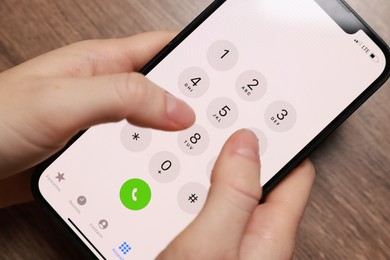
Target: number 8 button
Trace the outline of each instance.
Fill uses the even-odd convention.
[[[181,150],[185,153],[189,155],[198,155],[204,152],[207,148],[209,144],[209,136],[207,132],[204,128],[199,125],[194,125],[194,126],[188,129],[181,132],[178,137],[178,144]]]
[[[226,128],[231,126],[234,124],[238,117],[238,108],[234,102],[230,99],[229,98],[221,97],[222,98],[218,98],[211,102],[207,109],[207,117],[210,123],[216,127],[219,128]]]

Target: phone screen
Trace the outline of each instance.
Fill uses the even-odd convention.
[[[43,171],[38,181],[39,190],[42,196],[63,221],[97,257],[117,259],[148,259],[156,257],[175,236],[193,220],[204,204],[210,183],[210,177],[213,165],[223,144],[232,133],[241,128],[253,129],[260,141],[262,166],[261,173],[261,186],[265,185],[343,111],[365,91],[384,71],[386,64],[385,55],[373,40],[361,29],[352,34],[347,33],[313,0],[290,1],[242,0],[227,0],[209,16],[147,74],[148,78],[190,104],[196,112],[197,118],[196,123],[188,129],[178,132],[167,132],[137,127],[125,121],[93,127],[88,130],[50,165]]]

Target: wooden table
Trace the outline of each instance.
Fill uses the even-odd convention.
[[[311,157],[317,167],[317,176],[311,199],[299,232],[295,256],[296,259],[390,259],[390,94],[389,81],[333,134]],[[108,1],[86,0],[2,0],[0,4],[0,72],[47,51],[84,39],[122,37],[150,30],[173,29],[180,29],[194,18],[212,0],[114,0]],[[0,210],[0,259],[80,259],[82,255],[35,202],[23,205]],[[389,44],[390,42],[390,0],[350,0],[348,1]]]

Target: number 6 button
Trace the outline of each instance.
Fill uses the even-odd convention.
[[[238,108],[234,102],[230,99],[229,98],[221,97],[222,98],[218,98],[211,102],[207,109],[207,117],[210,123],[216,127],[219,128],[226,128],[231,126],[234,124],[238,117]]]
[[[189,155],[194,155],[192,156],[198,155],[204,152],[207,148],[209,144],[209,136],[207,132],[204,128],[199,125],[194,125],[194,126],[188,129],[181,132],[178,137],[178,144],[181,150],[185,153]]]

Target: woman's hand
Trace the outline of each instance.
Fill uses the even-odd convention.
[[[174,33],[153,32],[122,39],[84,41],[50,52],[11,69],[0,74],[0,207],[31,200],[30,180],[33,167],[58,151],[79,131],[100,123],[120,121],[126,119],[133,124],[165,130],[180,130],[193,124],[195,116],[191,108],[183,102],[175,98],[140,74],[136,72],[173,38]]]
[[[261,197],[259,148],[256,136],[248,130],[239,130],[229,139],[224,146],[213,170],[211,181],[211,186],[205,206],[193,222],[169,244],[167,248],[159,255],[158,259],[203,259],[291,259],[295,244],[296,232],[307,203],[310,193],[314,178],[314,168],[310,161],[306,161],[287,176],[267,197],[263,204],[258,204]]]

